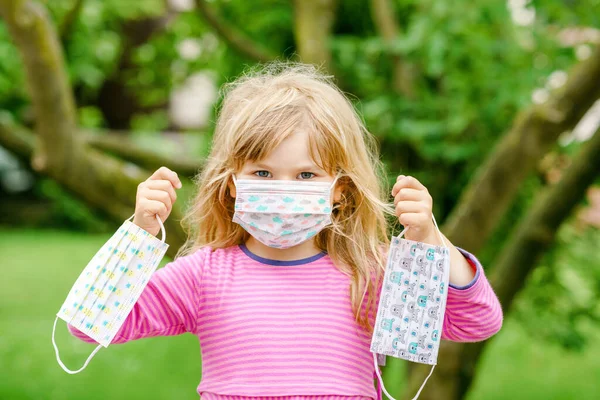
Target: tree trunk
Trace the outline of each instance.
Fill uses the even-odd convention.
[[[113,154],[125,161],[128,161],[148,170],[154,171],[162,166],[166,166],[181,176],[191,177],[195,176],[204,165],[204,161],[179,156],[169,158],[158,152],[148,150],[141,148],[128,137],[122,133],[105,133],[103,134],[89,134],[85,135],[86,142],[93,147],[104,152]]]
[[[453,243],[473,252],[480,250],[511,203],[524,181],[542,158],[556,142],[560,134],[573,127],[600,96],[600,49],[596,49],[592,56],[572,69],[567,82],[561,89],[554,93],[547,103],[537,106],[533,106],[518,115],[511,129],[501,138],[460,197],[457,205],[445,223],[445,234]]]
[[[32,169],[51,177],[68,190],[94,207],[104,211],[118,222],[126,219],[134,212],[135,196],[138,184],[151,174],[136,166],[108,156],[88,147],[83,139],[77,132],[75,108],[72,91],[67,78],[62,51],[56,30],[43,7],[39,3],[29,0],[0,0],[0,14],[5,21],[9,32],[18,47],[26,72],[26,79],[35,114],[36,137],[25,129],[8,126],[0,122],[0,140],[10,150],[32,154]],[[183,231],[177,221],[180,214],[178,202],[166,224],[169,231],[169,254],[173,256],[185,239]]]
[[[544,104],[532,106],[518,115],[510,131],[503,135],[461,195],[456,206],[441,229],[453,244],[475,253],[481,249],[518,192],[523,182],[563,132],[574,127],[581,118],[600,96],[600,49],[596,49],[592,56],[572,69],[567,83]],[[438,365],[422,395],[423,399],[458,399],[465,393],[472,379],[476,363],[481,352],[475,344],[468,345],[445,341],[441,345]],[[427,368],[419,366],[412,369],[404,398],[408,398],[416,392],[429,372]],[[521,269],[529,270],[535,266],[516,264],[508,273],[515,276],[503,276],[507,281],[514,282]],[[522,286],[517,286],[515,290],[500,300],[510,303]]]
[[[338,0],[294,0],[294,32],[296,44],[300,58],[303,62],[321,66],[327,71],[331,71],[331,53],[329,45],[329,40],[333,27]]]
[[[505,314],[510,310],[515,296],[524,286],[530,273],[536,268],[540,259],[548,248],[554,243],[556,234],[560,226],[571,214],[576,205],[584,198],[586,190],[600,173],[600,128],[593,137],[587,141],[573,158],[572,164],[566,169],[561,179],[538,195],[533,204],[532,208],[510,237],[509,241],[493,265],[490,281],[503,307]],[[475,376],[477,363],[485,347],[491,340],[469,344],[452,342],[444,342],[439,355],[439,364],[420,398],[425,400],[442,399],[450,400],[464,398]],[[429,366],[418,365],[415,369],[405,398],[416,392],[429,370]]]
[[[196,4],[206,22],[236,51],[242,55],[256,61],[263,62],[267,62],[277,58],[277,54],[259,43],[254,41],[241,31],[234,28],[223,21],[214,10],[213,11],[206,0],[196,0]]]
[[[164,29],[175,16],[173,12],[167,10],[166,14],[156,17],[125,21],[122,26],[122,46],[120,56],[114,73],[104,81],[98,92],[97,105],[106,121],[109,128],[117,130],[122,130],[130,128],[133,117],[138,113],[149,112],[166,107],[166,103],[147,107],[141,105],[138,98],[127,86],[126,81],[136,68],[132,59],[135,50],[148,41],[156,34]]]
[[[76,127],[75,104],[71,93],[60,42],[43,6],[35,2],[22,0],[0,0],[0,14],[4,19],[10,34],[16,43],[22,57],[27,78],[28,89],[30,93],[36,120],[36,129],[38,136],[32,159],[32,168],[39,172],[47,170],[59,175],[65,176],[67,180],[71,179],[78,163],[78,154],[72,150],[81,147],[82,141],[74,134]]]
[[[378,32],[388,46],[388,52],[390,52],[390,48],[394,41],[400,35],[400,31],[392,2],[389,0],[371,0],[370,4],[373,21]],[[414,84],[416,77],[414,65],[407,63],[399,54],[392,54],[390,57],[392,64],[392,86],[395,92],[407,98],[414,98],[415,92]]]

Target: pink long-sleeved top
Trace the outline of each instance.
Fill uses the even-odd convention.
[[[255,400],[248,396],[260,396],[262,400],[364,400],[381,398],[374,385],[375,370],[370,345],[371,337],[355,322],[349,296],[350,278],[338,270],[326,252],[295,261],[278,261],[264,258],[250,252],[244,245],[212,250],[207,247],[174,260],[155,272],[117,334],[111,343],[122,343],[146,337],[177,335],[189,332],[199,337],[201,347],[202,375],[197,391],[203,400]],[[501,307],[477,258],[465,250],[458,248],[475,270],[475,278],[465,287],[449,286],[442,338],[457,341],[481,341],[495,334],[501,327],[503,317]],[[69,324],[69,331],[84,342],[96,342]]]

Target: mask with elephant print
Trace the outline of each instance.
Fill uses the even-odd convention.
[[[414,362],[432,365],[431,372],[415,397],[416,399],[436,366],[446,305],[450,265],[450,253],[434,219],[434,224],[444,246],[434,245],[402,238],[408,228],[404,229],[397,237],[392,237],[382,289],[370,349],[374,354],[375,367],[378,371],[376,356],[383,358],[391,356]]]

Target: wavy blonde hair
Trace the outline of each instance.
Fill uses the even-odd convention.
[[[331,76],[324,75],[311,65],[289,62],[273,62],[251,70],[222,89],[223,101],[216,125],[210,154],[203,169],[194,179],[197,190],[181,222],[188,239],[178,252],[177,256],[189,254],[204,246],[223,248],[245,242],[249,234],[239,225],[232,222],[235,200],[230,196],[228,187],[232,174],[240,170],[246,161],[260,161],[290,135],[300,129],[308,131],[310,155],[316,163],[331,175],[341,172],[338,183],[342,188],[342,201],[333,205],[331,224],[315,236],[315,244],[322,250],[327,252],[338,269],[352,278],[349,293],[356,322],[370,334],[374,331],[369,319],[376,313],[377,289],[382,279],[385,266],[385,250],[389,246],[387,216],[393,214],[393,209],[385,200],[389,193],[374,137],[369,133],[349,100],[334,84]]]

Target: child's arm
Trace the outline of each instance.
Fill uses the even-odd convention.
[[[204,257],[206,249],[202,249],[192,254],[180,257],[159,269],[153,274],[144,290],[111,343],[124,343],[129,341],[148,337],[178,335],[187,332],[195,332],[196,328],[198,299],[197,292],[201,282]],[[95,341],[71,325],[67,326],[72,335],[86,342],[95,343]]]
[[[442,334],[442,339],[463,342],[472,342],[485,340],[499,331],[503,322],[503,312],[497,297],[487,279],[481,264],[475,256],[462,248],[455,246],[466,259],[474,274],[472,281],[466,285],[460,286],[450,283],[449,287]]]

